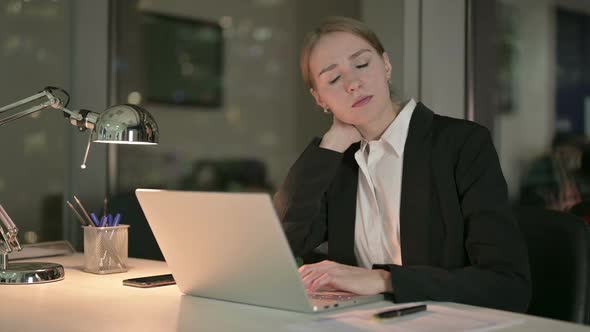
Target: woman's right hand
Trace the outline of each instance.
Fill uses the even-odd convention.
[[[361,140],[363,138],[357,128],[352,125],[345,123],[341,121],[335,117],[333,117],[333,123],[329,130],[325,133],[319,147],[332,150],[342,153],[351,145]]]

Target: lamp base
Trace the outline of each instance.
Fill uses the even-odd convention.
[[[8,263],[6,269],[0,269],[0,284],[35,284],[52,282],[62,280],[65,275],[64,269],[62,265],[54,263],[34,262],[27,262],[25,263]]]

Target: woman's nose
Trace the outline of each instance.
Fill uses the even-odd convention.
[[[350,94],[355,92],[361,87],[361,83],[359,79],[355,78],[352,78],[348,80],[346,86],[346,91]]]

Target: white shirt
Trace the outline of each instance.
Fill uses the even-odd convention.
[[[354,154],[359,167],[355,228],[355,243],[354,250],[359,267],[371,268],[373,264],[402,264],[400,240],[400,200],[404,149],[411,118],[417,103],[411,98],[378,140],[372,141],[361,141],[360,149]]]

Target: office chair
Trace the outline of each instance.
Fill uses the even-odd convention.
[[[516,216],[528,247],[532,284],[532,297],[527,314],[585,324],[590,324],[590,226],[582,219],[572,214],[532,207],[520,207],[515,209]]]
[[[589,200],[585,200],[580,202],[575,205],[570,209],[570,213],[575,214],[575,215],[580,217],[590,224],[590,202]]]
[[[128,236],[128,253],[129,257],[159,260],[165,260],[159,247],[136,197],[134,191],[125,191],[112,196],[110,202],[110,210],[122,213],[121,223],[130,225]],[[145,186],[149,188],[161,188],[158,186]]]

